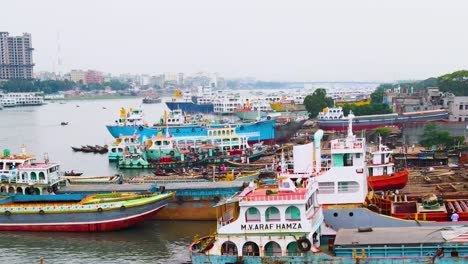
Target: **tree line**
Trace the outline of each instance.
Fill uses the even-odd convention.
[[[101,84],[97,83],[92,83],[85,85],[81,82],[75,82],[68,80],[47,80],[43,81],[39,80],[30,80],[12,79],[7,81],[0,84],[0,89],[6,93],[15,92],[40,92],[46,94],[52,94],[57,93],[61,91],[66,91],[70,90],[77,89],[84,91],[103,90],[107,88],[105,87],[110,87],[111,89],[116,91],[128,89],[130,86],[129,84],[121,82],[117,80],[112,80],[109,82],[105,82]]]
[[[382,103],[384,94],[383,90],[375,90],[371,95],[371,103],[367,105],[362,105],[360,106],[352,104],[346,104],[342,107],[346,116],[351,111],[353,111],[353,114],[357,116],[364,115],[385,114],[392,113],[392,111],[387,104]],[[327,97],[326,90],[322,88],[314,90],[314,93],[305,97],[304,102],[305,107],[309,114],[309,118],[315,118],[324,108],[333,107],[334,105],[334,101],[332,97]]]

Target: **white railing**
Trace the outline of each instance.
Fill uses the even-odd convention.
[[[248,196],[242,197],[241,196],[240,201],[244,202],[245,201],[280,201],[299,200],[304,200],[305,198],[305,194],[291,194],[287,195],[281,194],[282,195],[270,194],[272,195],[252,196]]]

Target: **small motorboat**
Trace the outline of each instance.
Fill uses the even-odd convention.
[[[68,122],[61,122],[61,125],[64,126],[68,125]]]
[[[84,173],[80,172],[76,172],[72,170],[70,171],[66,171],[64,172],[64,176],[80,176]]]

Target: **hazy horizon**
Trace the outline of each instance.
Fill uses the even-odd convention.
[[[216,72],[227,78],[253,77],[259,80],[274,81],[317,82],[347,81],[358,82],[375,82],[424,79],[468,68],[468,34],[464,34],[468,19],[467,13],[468,1],[402,1],[373,1],[369,0],[349,1],[337,0],[333,1],[222,1],[210,0],[188,1],[179,0],[167,1],[108,1],[71,1],[44,0],[40,1],[16,0],[2,3],[2,14],[0,18],[0,30],[16,35],[26,32],[31,33],[34,50],[35,71],[57,71],[64,72],[74,69],[94,69],[115,74],[126,73],[151,74],[169,72],[182,72],[189,74],[201,71]],[[62,63],[58,63],[58,54]]]

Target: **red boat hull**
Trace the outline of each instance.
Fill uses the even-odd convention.
[[[374,176],[368,177],[368,189],[371,190],[377,191],[390,190],[394,190],[401,189],[405,187],[408,181],[409,171],[407,170],[403,170],[390,175]]]
[[[163,205],[152,210],[138,215],[134,215],[127,217],[112,220],[104,221],[89,222],[75,223],[61,223],[53,224],[55,223],[25,224],[4,224],[0,223],[0,231],[13,231],[56,232],[97,232],[112,231],[124,229],[137,224],[151,217],[156,214],[159,210],[163,209],[167,205]]]

